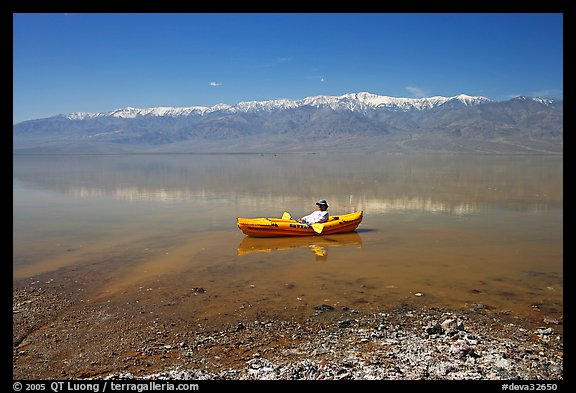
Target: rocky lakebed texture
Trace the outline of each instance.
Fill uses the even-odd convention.
[[[203,321],[193,324],[161,311],[126,306],[121,301],[87,305],[80,299],[47,283],[37,283],[13,288],[13,380],[120,380],[133,379],[248,380],[516,380],[562,381],[564,377],[563,318],[542,316],[529,320],[515,317],[508,312],[497,312],[481,304],[473,304],[462,310],[416,307],[405,304],[375,313],[364,313],[353,309],[322,304],[311,307],[309,317],[298,320],[260,316],[256,319],[223,321],[217,326]]]

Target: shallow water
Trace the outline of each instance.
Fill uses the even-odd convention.
[[[318,154],[230,155],[134,155],[14,156],[13,183],[13,285],[29,284],[39,280],[57,282],[71,279],[85,286],[84,301],[117,301],[165,309],[189,321],[222,317],[239,318],[270,314],[300,318],[311,314],[320,304],[369,311],[405,303],[458,308],[478,304],[535,318],[561,316],[563,305],[563,158],[556,156],[385,155],[332,157]],[[280,217],[285,210],[297,218],[315,209],[314,201],[327,198],[332,215],[364,210],[364,219],[355,233],[305,238],[260,239],[246,237],[236,226],[236,217]]]

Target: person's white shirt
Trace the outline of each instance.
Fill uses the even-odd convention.
[[[320,223],[328,221],[329,216],[329,212],[325,210],[323,211],[320,210],[312,212],[312,213],[301,218],[301,221],[304,221],[309,224]]]

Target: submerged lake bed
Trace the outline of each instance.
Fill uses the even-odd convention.
[[[166,314],[192,326],[209,325],[215,328],[269,318],[301,322],[326,310],[367,313],[404,307],[464,310],[483,308],[540,324],[556,320],[560,329],[563,316],[563,173],[562,156],[416,155],[382,155],[268,154],[180,155],[78,155],[14,156],[13,185],[13,288],[53,287],[64,293],[73,293],[76,303],[90,305],[119,304],[154,321]],[[315,209],[315,201],[326,198],[333,216],[362,210],[365,218],[354,233],[300,238],[250,238],[236,228],[236,217],[280,217],[285,210],[298,218]]]

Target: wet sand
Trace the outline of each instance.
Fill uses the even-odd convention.
[[[195,319],[186,318],[169,305],[131,303],[124,301],[85,302],[80,282],[38,281],[13,287],[13,378],[30,380],[115,379],[182,379],[251,380],[334,379],[363,380],[563,380],[563,320],[539,315],[529,319],[490,309],[482,304],[471,304],[468,309],[454,310],[424,307],[408,302],[369,314],[345,305],[337,307],[320,304],[308,307],[300,317],[287,318],[252,310],[242,315]]]

